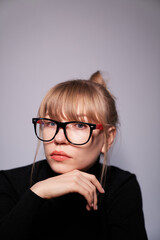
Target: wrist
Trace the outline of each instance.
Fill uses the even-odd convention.
[[[37,183],[33,185],[30,189],[30,190],[40,197],[44,199],[47,199],[47,197],[44,190],[42,186],[42,183],[41,182],[37,182]]]

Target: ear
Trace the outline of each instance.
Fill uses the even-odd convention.
[[[116,128],[113,126],[109,128],[108,131],[107,147],[107,149],[106,148],[105,142],[102,147],[101,152],[104,153],[106,152],[106,149],[108,151],[109,150],[111,146],[114,141],[116,134]]]

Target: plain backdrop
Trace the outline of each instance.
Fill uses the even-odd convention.
[[[120,125],[115,145],[110,155],[110,164],[118,166],[136,174],[141,187],[143,199],[143,207],[147,232],[150,240],[160,240],[160,234],[160,159],[159,155],[160,145],[160,68],[160,0],[154,0],[35,0],[0,0],[0,109],[1,113],[0,124],[0,169],[8,169],[26,165],[33,162],[37,142],[31,121],[32,117],[36,117],[39,105],[46,92],[55,84],[69,79],[80,78],[88,79],[93,72],[101,70],[108,81],[108,88],[117,97],[117,108],[119,113],[121,125]],[[44,157],[42,148],[37,159]]]

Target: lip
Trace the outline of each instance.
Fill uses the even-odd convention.
[[[51,154],[51,158],[55,160],[56,161],[60,161],[60,162],[65,160],[69,160],[71,157],[64,152],[62,151],[53,151]]]

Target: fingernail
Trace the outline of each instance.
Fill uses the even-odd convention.
[[[98,207],[97,204],[94,208],[94,210],[98,210]]]
[[[91,211],[91,209],[89,205],[87,205],[86,208],[88,211]]]
[[[105,193],[105,191],[102,187],[102,192]]]

